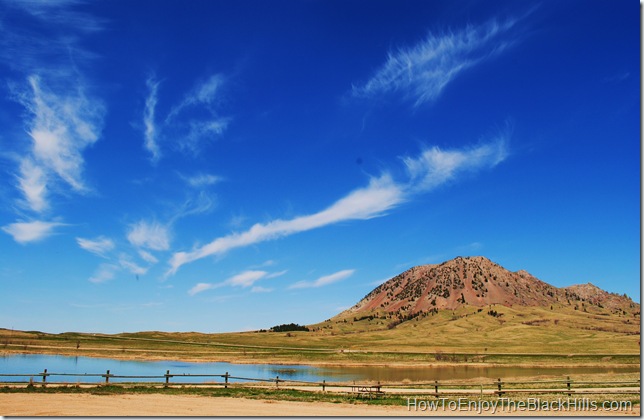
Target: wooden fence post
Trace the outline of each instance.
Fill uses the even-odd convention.
[[[323,380],[322,385],[322,390],[325,391],[325,384],[326,386],[325,380]]]
[[[275,382],[276,384],[276,388],[279,388],[279,377],[277,374]]]
[[[168,387],[169,385],[169,380],[170,376],[169,372],[171,371],[167,370],[165,376],[164,374],[165,378],[165,383],[164,387]]]
[[[224,376],[225,382],[225,388],[228,388],[228,382],[229,374],[227,371]]]
[[[435,394],[439,395],[438,394],[438,382],[439,381],[435,380],[435,385],[434,383],[435,390]]]
[[[105,377],[106,379],[106,385],[110,384],[109,383],[110,370],[107,370]]]
[[[502,394],[502,385],[501,378],[498,378],[498,393],[501,394]]]
[[[43,388],[46,384],[46,377],[48,376],[47,373],[47,369],[44,369],[42,377],[42,381],[43,385],[42,384]]]
[[[567,388],[569,392],[568,391],[568,396],[571,396],[571,383],[570,376],[568,376],[567,379]]]

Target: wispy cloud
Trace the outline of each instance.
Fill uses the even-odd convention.
[[[106,255],[109,251],[113,250],[115,246],[114,242],[110,239],[103,236],[100,236],[94,239],[89,239],[77,237],[76,240],[79,246],[83,249],[87,251],[95,254],[102,257],[106,257]]]
[[[198,283],[188,291],[189,296],[193,296],[199,293],[212,289],[216,287],[214,284],[210,283]]]
[[[414,101],[414,106],[435,100],[452,80],[462,72],[485,59],[506,49],[513,41],[504,37],[515,25],[517,20],[510,19],[505,21],[493,20],[480,25],[470,25],[459,30],[436,34],[430,33],[423,41],[412,46],[389,53],[387,60],[366,83],[352,86],[352,94],[356,97],[370,97],[392,93],[398,93]]]
[[[366,187],[355,190],[337,201],[327,208],[319,212],[286,220],[279,219],[266,223],[258,223],[245,231],[220,237],[207,244],[188,252],[183,251],[174,253],[169,261],[170,267],[166,275],[174,274],[182,265],[210,256],[223,254],[233,249],[247,246],[346,221],[357,220],[365,220],[385,215],[390,210],[411,199],[414,195],[427,192],[449,181],[455,180],[458,175],[495,166],[507,157],[507,139],[510,133],[502,132],[496,139],[489,143],[463,149],[443,150],[435,147],[424,151],[419,156],[402,158],[408,173],[408,179],[403,182],[395,182],[389,173],[371,179]]]
[[[121,271],[125,270],[137,276],[146,274],[149,268],[150,267],[143,267],[132,261],[131,257],[127,254],[121,253],[118,257],[111,261],[100,264],[93,274],[88,280],[93,283],[104,283],[114,278]]]
[[[137,264],[132,261],[126,254],[122,254],[119,258],[119,265],[133,274],[137,275],[143,275],[147,273],[148,269]]]
[[[173,225],[180,219],[190,216],[209,213],[215,206],[215,200],[211,194],[206,191],[189,191],[188,198],[182,203],[173,209],[172,213],[167,220],[161,222],[155,219],[142,219],[135,223],[128,225],[126,229],[126,236],[129,243],[135,247],[138,254],[143,260],[150,264],[156,264],[159,259],[150,251],[167,251],[171,247]]]
[[[73,0],[60,0],[44,1],[34,0],[12,1],[2,1],[2,16],[0,16],[0,59],[9,67],[20,72],[32,72],[37,69],[40,74],[46,74],[50,77],[61,78],[75,78],[78,74],[79,67],[97,56],[81,47],[81,40],[88,35],[101,30],[106,26],[106,22],[88,13],[83,12],[81,7],[85,2]]]
[[[221,90],[226,81],[221,74],[213,74],[205,80],[197,82],[184,96],[179,103],[173,106],[161,123],[157,123],[156,111],[159,95],[159,82],[153,77],[148,78],[146,82],[148,89],[143,116],[144,134],[144,147],[151,153],[153,163],[157,162],[161,156],[161,150],[159,144],[159,139],[165,139],[167,143],[181,150],[196,154],[201,150],[203,143],[221,136],[227,128],[231,119],[220,115],[219,110],[221,103]],[[201,182],[215,182],[214,178],[202,178]]]
[[[183,149],[196,153],[202,148],[202,142],[210,140],[215,138],[221,136],[228,126],[229,122],[228,118],[220,118],[222,119],[205,120],[201,121],[193,120],[188,122],[185,128],[185,134],[181,137],[179,137],[178,145]]]
[[[88,280],[93,283],[103,283],[110,280],[114,278],[119,269],[119,267],[113,264],[104,263],[100,265],[94,273]]]
[[[70,27],[82,32],[89,32],[98,31],[103,29],[103,23],[96,18],[75,9],[75,7],[86,2],[78,0],[18,0],[16,1],[5,1],[4,3],[15,8],[23,11],[32,16],[49,24],[54,24],[59,27]]]
[[[164,251],[170,249],[170,235],[166,226],[154,221],[142,220],[130,226],[127,236],[128,241],[133,245],[139,248],[148,249],[158,251]]]
[[[143,119],[144,129],[144,146],[150,153],[152,162],[155,163],[160,159],[161,154],[159,146],[157,143],[157,130],[155,120],[155,114],[157,103],[157,99],[159,82],[151,77],[147,79],[146,83],[148,90],[148,95],[145,101],[145,106]]]
[[[226,286],[246,288],[253,287],[251,292],[268,291],[268,289],[260,288],[254,285],[256,282],[265,278],[273,278],[277,276],[268,272],[259,270],[247,270],[218,283],[199,283],[189,290],[188,293],[191,296],[209,290]],[[282,275],[278,272],[277,275]]]
[[[317,288],[325,286],[345,279],[351,276],[356,271],[353,269],[347,269],[349,270],[344,270],[328,275],[319,278],[313,281],[300,281],[295,283],[288,287],[290,289]]]
[[[47,177],[45,172],[41,167],[34,163],[33,159],[28,157],[22,159],[19,170],[20,174],[18,177],[18,189],[24,194],[26,207],[31,209],[36,212],[42,212],[50,206],[47,200],[48,189],[47,186]]]
[[[224,82],[224,77],[219,74],[214,74],[204,81],[196,84],[184,97],[180,103],[172,108],[166,119],[166,122],[170,122],[186,109],[195,106],[203,105],[211,109],[220,101],[219,92]]]
[[[255,286],[251,288],[251,293],[268,293],[273,291],[275,289],[270,288],[266,288],[261,286]]]
[[[55,228],[64,224],[56,222],[32,221],[30,222],[18,222],[2,227],[2,230],[11,235],[16,242],[23,244],[40,241],[53,234]]]
[[[268,274],[266,277],[267,279],[271,279],[279,277],[287,273],[289,271],[287,270],[283,270],[278,272]]]
[[[268,273],[266,271],[256,270],[248,270],[232,277],[225,281],[224,283],[232,286],[249,287],[259,280],[267,276]]]
[[[178,207],[169,221],[167,225],[172,225],[178,220],[185,217],[193,215],[206,214],[210,212],[216,205],[214,196],[205,191],[200,191],[197,193],[191,193],[185,201]]]
[[[83,151],[98,140],[103,123],[104,109],[102,103],[91,95],[88,83],[83,75],[83,70],[96,57],[80,45],[86,36],[103,28],[104,22],[83,11],[83,2],[71,0],[38,1],[34,0],[4,1],[0,21],[0,61],[14,71],[14,78],[6,81],[13,99],[25,108],[24,124],[26,135],[16,143],[16,188],[24,198],[17,203],[22,207],[37,213],[42,213],[52,208],[49,201],[55,193],[67,194],[66,187],[77,193],[85,193],[90,190],[83,176],[84,164]]]
[[[395,184],[389,175],[384,175],[378,178],[373,178],[367,187],[356,190],[324,210],[317,213],[288,220],[279,219],[268,223],[256,224],[246,231],[241,233],[234,233],[217,239],[191,252],[177,252],[171,257],[169,274],[175,273],[182,265],[208,256],[222,254],[232,249],[282,237],[336,223],[349,220],[364,220],[379,216],[403,201],[404,195],[399,186]]]
[[[153,255],[151,253],[144,250],[138,250],[139,256],[148,263],[155,264],[158,262],[158,259]]]
[[[222,181],[223,179],[222,177],[206,173],[199,173],[191,176],[179,175],[190,187],[198,189],[208,187],[216,184]]]
[[[448,182],[465,172],[474,172],[483,168],[492,168],[507,158],[508,153],[507,144],[508,132],[502,133],[492,142],[459,150],[443,150],[437,147],[428,148],[416,157],[405,157],[403,160],[409,175],[411,189],[415,191],[428,191]]]
[[[61,181],[77,193],[85,193],[89,190],[83,178],[84,159],[82,155],[83,151],[98,140],[102,124],[104,109],[98,101],[88,98],[81,86],[72,92],[60,93],[49,90],[38,76],[30,76],[28,80],[29,90],[18,95],[20,103],[30,112],[31,116],[27,123],[31,146],[29,153],[20,160],[20,173],[17,187],[23,194],[31,210],[41,212],[49,206],[46,199],[50,184]]]

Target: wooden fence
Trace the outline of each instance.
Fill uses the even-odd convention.
[[[323,391],[332,390],[338,392],[346,392],[357,394],[379,395],[386,392],[409,395],[417,394],[441,396],[454,395],[491,394],[501,396],[512,393],[545,394],[561,393],[571,395],[575,393],[620,394],[640,394],[640,379],[616,381],[577,381],[567,377],[562,379],[535,381],[503,381],[500,377],[495,381],[478,383],[466,382],[444,382],[434,381],[422,383],[389,383],[363,384],[320,381],[305,381],[276,378],[253,378],[232,376],[227,371],[223,374],[195,374],[171,373],[168,369],[164,375],[115,375],[108,370],[104,373],[91,374],[85,373],[52,373],[45,369],[37,374],[0,374],[0,385],[16,385],[25,384],[46,386],[51,385],[93,385],[97,386],[112,385],[150,385],[167,387],[172,386],[222,386],[227,389],[230,385],[245,386],[253,382],[272,384],[277,388],[286,384],[289,388],[305,387],[314,390],[319,388]],[[47,379],[53,377],[94,377],[103,379],[97,382],[55,382]],[[186,382],[176,381],[175,378],[202,378],[221,379],[220,381],[196,382]],[[6,381],[2,378],[29,378],[19,381]],[[133,381],[109,382],[114,379],[130,379]],[[34,382],[34,377],[41,380]],[[244,382],[230,382],[231,380]]]

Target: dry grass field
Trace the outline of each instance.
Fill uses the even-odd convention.
[[[250,332],[209,334],[193,333],[140,332],[110,335],[86,333],[70,333],[54,334],[0,330],[0,350],[3,354],[30,353],[77,355],[146,360],[222,361],[244,363],[359,364],[480,363],[511,364],[555,364],[561,366],[619,364],[639,365],[640,345],[640,316],[604,313],[595,308],[588,312],[567,307],[508,307],[499,305],[483,308],[465,306],[452,310],[443,310],[404,322],[392,328],[382,313],[362,319],[342,315],[309,327],[310,332]],[[497,316],[488,314],[493,309]]]
[[[310,327],[308,332],[247,332],[218,334],[150,332],[128,333],[110,335],[73,332],[58,334],[0,329],[0,354],[35,353],[145,360],[218,361],[240,363],[273,363],[334,365],[434,366],[444,364],[569,367],[591,366],[640,367],[640,324],[638,315],[602,313],[601,308],[591,307],[587,312],[569,307],[508,307],[497,305],[481,308],[466,305],[454,310],[444,310],[412,319],[393,326],[385,314],[374,313],[367,317],[343,314]],[[404,380],[402,390],[387,389],[381,398],[365,400],[347,394],[285,386],[260,385],[248,387],[141,387],[137,390],[116,385],[83,387],[0,387],[0,399],[5,408],[3,415],[213,415],[213,410],[219,415],[371,415],[375,416],[428,415],[453,415],[453,410],[419,414],[405,409],[406,392],[412,392],[419,384]],[[575,374],[576,383],[589,383],[595,394],[583,394],[598,401],[621,401],[630,404],[627,411],[562,411],[543,413],[521,411],[496,413],[508,415],[640,415],[640,395],[608,393],[592,384],[637,381],[638,372]],[[532,394],[532,387],[544,386],[539,381],[560,380],[561,376],[522,378],[524,391],[513,395],[518,402],[532,398],[559,399],[563,394]],[[452,387],[471,391],[477,389],[483,379],[458,380]],[[483,398],[492,402],[498,398],[489,394]],[[443,382],[442,389],[450,389],[450,380]]]

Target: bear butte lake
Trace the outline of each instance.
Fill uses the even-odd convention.
[[[37,383],[42,379],[37,375],[47,369],[48,373],[87,374],[104,374],[108,369],[112,375],[123,375],[162,376],[168,369],[172,375],[197,374],[222,375],[228,372],[231,376],[248,378],[273,379],[278,375],[280,379],[316,382],[380,381],[386,383],[406,381],[439,381],[455,379],[526,377],[544,375],[559,376],[605,373],[632,373],[639,372],[639,367],[568,367],[564,368],[550,367],[477,366],[465,365],[422,367],[350,366],[321,366],[257,364],[205,363],[194,363],[171,361],[135,361],[97,358],[31,354],[0,356],[0,374],[5,375],[9,374],[32,375]],[[101,382],[106,379],[99,377],[53,376],[46,379],[50,382]],[[208,382],[222,382],[224,378],[174,378],[170,381],[199,383]],[[14,377],[0,376],[0,382],[28,381],[28,376]],[[114,378],[109,382],[143,382],[147,379],[124,379]],[[160,382],[162,378],[146,380]]]

